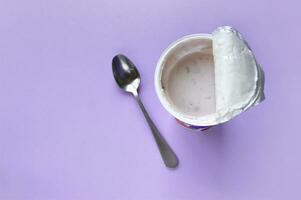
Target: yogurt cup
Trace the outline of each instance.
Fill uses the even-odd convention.
[[[228,121],[234,117],[260,102],[264,99],[263,87],[264,83],[264,77],[262,69],[258,64],[249,46],[243,38],[240,33],[231,27],[218,27],[212,34],[196,34],[185,36],[174,42],[163,52],[157,64],[155,74],[155,89],[160,101],[163,106],[181,125],[194,130],[204,130],[212,126]]]

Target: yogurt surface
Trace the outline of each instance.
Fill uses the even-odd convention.
[[[215,97],[214,74],[214,63],[212,54],[200,51],[193,53],[189,54],[184,57],[176,63],[175,63],[170,72],[167,79],[166,88],[166,93],[172,104],[178,111],[186,115],[193,116],[202,116],[216,112],[215,111]]]

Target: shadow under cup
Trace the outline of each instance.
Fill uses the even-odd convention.
[[[170,45],[164,52],[158,62],[155,75],[155,85],[157,94],[162,104],[168,112],[174,116],[180,124],[190,129],[201,130],[207,129],[210,126],[193,123],[199,118],[215,113],[216,109],[215,98],[215,87],[214,64],[212,46],[212,39],[210,34],[195,34],[180,39]]]

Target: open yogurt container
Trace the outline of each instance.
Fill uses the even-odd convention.
[[[177,119],[178,122],[184,126],[196,130],[203,130],[215,125],[226,122],[255,105],[264,100],[264,75],[263,71],[257,62],[253,53],[246,42],[238,31],[228,26],[218,28],[211,34],[195,34],[186,36],[172,43],[163,53],[158,61],[155,73],[155,89],[161,103],[168,112]]]

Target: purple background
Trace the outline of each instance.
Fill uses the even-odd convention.
[[[155,1],[53,0],[0,0],[0,199],[7,200],[95,200],[139,200],[197,200],[201,199],[220,200],[242,199],[247,200],[301,199],[301,153],[300,114],[301,110],[300,47],[300,4],[296,1],[269,1],[239,0],[221,1],[215,0]],[[253,49],[266,73],[266,101],[224,125],[213,128],[205,134],[199,134],[185,129],[178,125],[160,104],[154,89],[153,77],[156,63],[163,50],[173,41],[184,35],[203,32],[208,33],[220,25],[231,25],[241,31]],[[181,162],[178,170],[169,170],[164,167],[150,132],[134,99],[117,88],[111,73],[111,57],[121,52],[129,56],[138,65],[142,78],[141,97],[154,121],[179,156]]]

